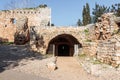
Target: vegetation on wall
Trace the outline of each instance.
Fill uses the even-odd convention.
[[[48,6],[45,4],[41,4],[37,7],[33,7],[25,8],[22,9],[32,10],[38,8],[46,8]]]
[[[41,8],[46,8],[48,6],[46,4],[42,4],[37,7]]]
[[[10,45],[15,43],[13,42],[0,42],[0,44],[6,45]]]

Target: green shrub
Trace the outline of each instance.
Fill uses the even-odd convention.
[[[89,29],[85,29],[84,31],[85,33],[89,33]]]
[[[102,63],[98,60],[93,60],[92,63],[95,64],[100,64]]]
[[[86,57],[86,54],[79,54],[79,57]]]
[[[13,42],[3,42],[0,44],[9,45],[15,43]]]
[[[92,40],[88,39],[87,38],[86,42],[92,42]]]

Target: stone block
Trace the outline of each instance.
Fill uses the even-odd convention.
[[[116,64],[120,65],[120,60],[115,62],[117,63]]]
[[[47,68],[51,71],[54,71],[57,67],[55,63],[53,62],[51,62],[47,64]]]
[[[112,61],[113,60],[115,61],[120,60],[120,58],[118,57],[112,57]]]
[[[114,56],[120,57],[120,53],[116,52],[118,53],[114,54]]]
[[[91,68],[91,74],[97,76],[98,76],[102,73],[101,70],[101,66],[97,65],[92,65]]]

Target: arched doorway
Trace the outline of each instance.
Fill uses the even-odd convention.
[[[56,56],[73,56],[74,54],[79,52],[79,48],[83,47],[82,46],[78,41],[76,38],[71,35],[67,34],[63,34],[59,35],[52,39],[49,43],[47,51],[47,54],[51,54],[51,53],[55,55]]]
[[[66,44],[61,44],[59,45],[58,46],[58,56],[70,56],[70,53],[69,55],[70,51],[70,46]]]

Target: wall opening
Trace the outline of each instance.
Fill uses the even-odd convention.
[[[10,18],[10,23],[15,24],[16,24],[16,19],[14,18]]]
[[[60,44],[62,45],[58,45],[58,56],[70,56],[70,53],[69,55],[70,51],[70,46],[66,44]]]
[[[79,53],[79,48],[82,48],[82,46],[76,38],[71,35],[67,34],[62,34],[60,35],[59,35],[52,39],[49,43],[47,51],[47,54],[52,54],[56,56],[74,56],[74,55]],[[76,47],[77,44],[78,47]]]

